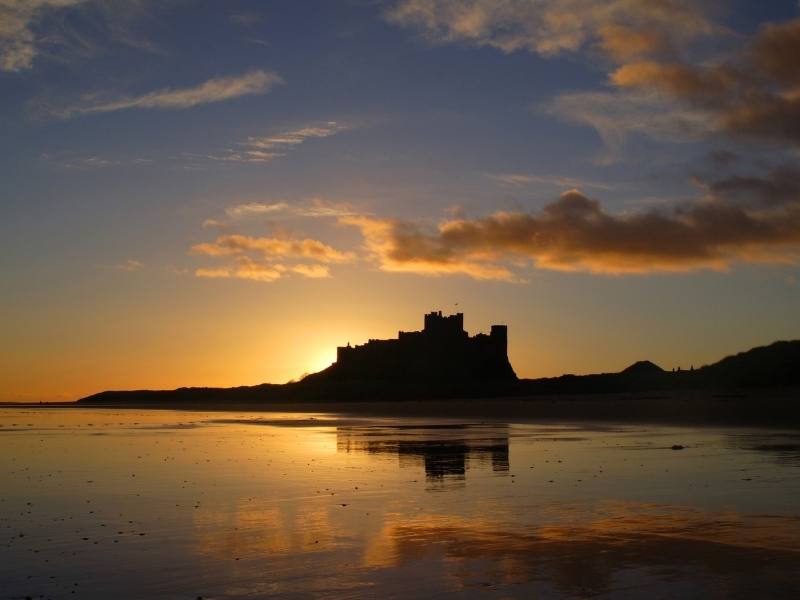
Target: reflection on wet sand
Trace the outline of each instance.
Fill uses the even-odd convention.
[[[241,579],[261,582],[252,593],[291,593],[301,590],[347,596],[356,592],[397,594],[424,581],[430,593],[500,592],[505,594],[568,597],[637,597],[792,598],[800,591],[796,570],[800,556],[800,517],[746,515],[735,512],[707,512],[686,507],[626,502],[599,501],[576,505],[555,503],[536,507],[526,524],[497,521],[489,515],[469,518],[452,513],[420,514],[389,510],[368,523],[344,520],[329,506],[309,498],[290,506],[257,508],[244,499],[234,509],[213,511],[193,520],[200,555],[223,564],[234,561]],[[280,579],[262,578],[265,571],[280,574]]]
[[[640,504],[600,502],[590,511],[595,520],[581,518],[568,524],[548,523],[524,527],[447,515],[410,518],[397,515],[387,520],[378,544],[373,544],[366,558],[367,565],[380,568],[399,568],[412,565],[425,566],[440,572],[440,579],[456,579],[462,588],[489,587],[497,589],[558,592],[580,597],[626,593],[639,598],[649,590],[660,598],[683,591],[695,597],[791,597],[800,590],[795,568],[800,562],[800,517],[747,516],[734,513],[710,514],[686,508]],[[566,520],[588,513],[584,506],[579,513],[566,509]]]
[[[423,464],[427,480],[464,479],[471,462],[481,465],[490,464],[493,472],[505,474],[509,471],[508,425],[462,424],[442,424],[438,425],[382,425],[337,427],[337,451],[346,453],[389,454],[398,456],[401,468]]]
[[[0,598],[51,597],[133,600],[142,598],[389,597],[800,598],[800,519],[796,500],[800,491],[796,432],[551,423],[467,423],[324,415],[83,411],[44,412],[6,410],[1,418],[0,452]]]
[[[288,554],[326,551],[335,548],[337,537],[345,535],[345,530],[331,521],[328,506],[300,501],[291,506],[285,505],[261,506],[252,504],[246,500],[242,500],[230,510],[221,509],[195,512],[193,523],[200,553],[218,559],[262,557],[279,554]]]

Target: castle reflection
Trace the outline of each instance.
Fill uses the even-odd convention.
[[[423,466],[428,480],[437,482],[446,479],[463,480],[471,466],[490,467],[494,473],[505,474],[509,471],[509,443],[508,426],[503,424],[445,424],[427,425],[397,425],[353,426],[337,428],[337,452],[398,455],[400,467]]]

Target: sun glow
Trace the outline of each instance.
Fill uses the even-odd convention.
[[[318,372],[328,367],[336,361],[336,345],[324,343],[309,351],[307,365],[304,374]]]

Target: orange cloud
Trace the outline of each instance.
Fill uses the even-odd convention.
[[[309,278],[326,278],[330,276],[330,270],[327,266],[316,264],[296,264],[291,267],[291,270],[296,273],[303,275]]]
[[[231,270],[228,268],[199,268],[195,270],[195,274],[197,277],[210,278],[227,278],[231,277]]]
[[[256,252],[266,257],[305,258],[327,263],[338,262],[347,262],[354,259],[353,253],[339,251],[317,240],[309,239],[296,240],[296,239],[254,237],[235,234],[219,236],[215,242],[198,244],[192,247],[192,253],[217,256],[235,255],[250,251]]]
[[[795,144],[800,143],[800,72],[796,65],[796,58],[800,52],[800,18],[785,23],[764,25],[744,50],[723,64],[695,65],[679,62],[640,61],[623,65],[610,75],[610,81],[617,87],[659,91],[678,101],[706,110],[710,119],[716,121],[716,128],[731,134]]]
[[[497,0],[466,0],[459,3],[448,0],[401,0],[387,12],[388,19],[397,24],[416,27],[430,38],[442,42],[465,41],[481,46],[491,46],[506,52],[525,50],[547,56],[580,50],[588,44],[600,40],[600,45],[614,56],[668,45],[667,39],[682,43],[699,36],[711,34],[718,29],[704,15],[705,2],[685,0],[609,0],[602,2],[587,0],[520,0],[512,2],[501,2]],[[647,40],[644,32],[654,32]]]
[[[599,32],[600,38],[599,46],[607,54],[619,62],[623,62],[644,56],[663,53],[670,48],[666,33],[657,29],[636,29],[626,26],[614,24],[610,24],[600,28]]]
[[[341,219],[342,223],[358,227],[364,237],[365,248],[382,270],[433,275],[461,273],[477,279],[513,280],[517,277],[508,265],[521,265],[529,261],[539,268],[555,270],[614,274],[688,271],[704,268],[723,270],[736,262],[796,263],[800,255],[800,201],[783,203],[771,208],[739,206],[713,198],[681,204],[670,211],[653,210],[627,215],[617,215],[606,212],[599,203],[572,189],[537,214],[502,212],[478,219],[458,219],[443,221],[432,233],[411,222],[363,217]]]
[[[428,236],[413,224],[398,220],[361,216],[340,218],[340,223],[358,227],[363,235],[365,248],[372,258],[378,261],[380,269],[389,272],[403,272],[434,276],[441,275],[463,274],[479,280],[499,280],[512,281],[516,278],[511,271],[502,266],[491,264],[465,256],[458,256],[434,238]]]
[[[309,278],[323,278],[331,276],[328,264],[349,262],[355,259],[355,253],[340,251],[318,240],[310,239],[272,238],[246,236],[237,234],[220,235],[214,242],[207,242],[194,245],[191,249],[192,254],[214,257],[228,257],[232,262],[226,266],[215,268],[199,268],[195,270],[196,277],[213,278],[234,278],[265,282],[273,282],[290,273],[294,273]],[[285,264],[298,259],[305,261],[297,264]]]
[[[766,77],[784,85],[793,85],[800,84],[800,69],[798,69],[798,56],[800,56],[800,18],[783,23],[775,24],[769,24],[762,26],[750,49],[750,59]]]
[[[682,99],[688,99],[700,104],[723,104],[730,99],[737,82],[733,73],[729,73],[724,68],[705,69],[679,63],[661,63],[653,61],[644,61],[625,64],[610,75],[611,83],[619,87],[631,87],[654,88]]]

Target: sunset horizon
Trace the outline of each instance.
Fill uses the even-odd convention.
[[[800,598],[800,69],[800,0],[0,0],[0,524],[0,598],[260,600],[264,598],[604,598]]]
[[[101,389],[252,385],[285,382],[326,366],[338,344],[391,336],[430,309],[465,311],[468,330],[484,330],[494,318],[510,324],[509,357],[522,377],[613,371],[644,358],[669,368],[704,363],[775,340],[800,338],[799,234],[795,78],[787,61],[800,38],[795,1],[756,7],[744,3],[610,2],[574,13],[570,2],[455,3],[415,0],[318,6],[308,13],[300,8],[243,1],[226,4],[35,0],[1,5],[0,58],[5,155],[1,162],[3,206],[3,359],[0,363],[0,401],[67,401]]]

